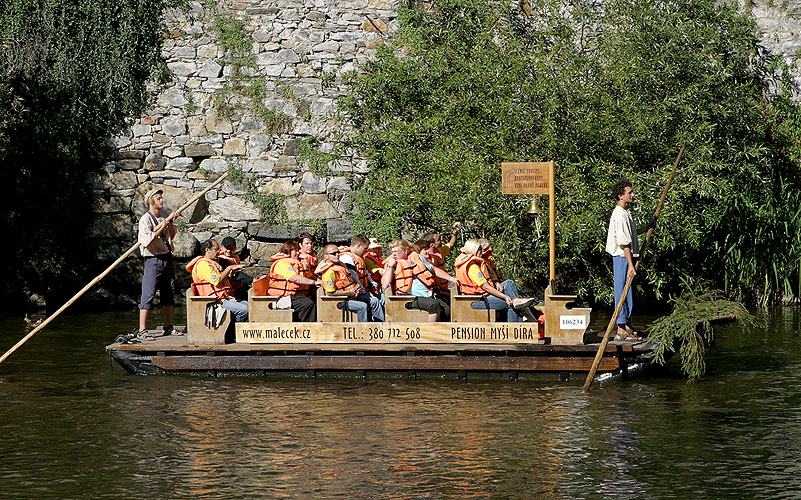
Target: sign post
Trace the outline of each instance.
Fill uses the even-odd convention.
[[[548,162],[518,162],[502,163],[502,193],[513,195],[534,195],[547,194],[549,198],[549,283],[544,292],[545,333],[552,343],[561,344],[579,344],[583,342],[583,335],[589,323],[591,308],[576,308],[574,302],[577,297],[572,295],[554,295],[553,290],[555,275],[555,200],[554,161]]]
[[[502,193],[515,195],[524,194],[538,195],[547,193],[549,200],[549,291],[555,276],[555,219],[554,174],[554,161],[548,162],[516,162],[502,163]]]

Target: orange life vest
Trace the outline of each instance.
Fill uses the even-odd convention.
[[[355,266],[357,275],[358,275],[360,283],[365,290],[368,290],[369,285],[368,272],[366,265],[363,258],[350,251],[348,247],[343,253],[341,250],[340,259],[342,255],[348,255],[353,259]]]
[[[435,251],[429,249],[430,262],[436,267],[444,271],[445,271],[445,259],[440,250],[439,249]],[[435,275],[434,277],[436,285],[441,293],[449,294],[449,284],[448,280],[443,279]]]
[[[278,253],[270,257],[273,261],[269,274],[270,279],[267,291],[267,295],[272,296],[279,296],[293,295],[309,289],[307,285],[302,285],[289,280],[276,272],[276,266],[283,260],[287,260],[296,271],[301,267],[299,261],[285,254]]]
[[[225,255],[221,252],[222,253],[218,253],[217,258],[219,259],[223,259],[229,262],[229,265],[237,265],[241,263],[240,257],[238,255],[234,254],[230,257],[229,257]]]
[[[332,269],[335,273],[335,277],[334,286],[336,291],[350,291],[360,286],[353,279],[348,270],[343,266],[339,264],[335,264],[328,260],[324,260],[315,268],[315,274],[322,276],[327,270]]]
[[[368,261],[376,265],[375,271],[370,272],[370,276],[372,277],[374,281],[379,282],[381,281],[381,275],[379,271],[384,265],[384,260],[379,252],[375,251],[378,249],[371,249],[366,252],[363,256],[366,265]]]
[[[394,281],[395,293],[400,294],[407,294],[411,289],[414,277],[422,283],[430,289],[434,284],[434,276],[432,272],[428,270],[417,252],[411,252],[408,256],[406,260],[397,260],[394,273]]]
[[[227,277],[216,286],[210,282],[204,281],[200,277],[197,272],[197,265],[202,259],[210,264],[217,273],[222,273],[222,266],[216,261],[207,259],[203,256],[197,256],[186,265],[186,269],[191,273],[194,293],[199,296],[213,296],[219,299],[232,295],[232,287]]]
[[[488,246],[485,258],[489,275],[494,282],[502,282],[503,280],[502,276],[500,272],[497,268],[492,255],[492,248]]]
[[[479,285],[474,282],[470,277],[468,271],[474,264],[480,266],[480,271],[483,276],[486,277],[490,286],[494,286],[488,269],[484,260],[477,256],[465,253],[461,253],[457,258],[454,264],[456,271],[456,276],[459,286],[459,293],[469,295],[488,295],[488,293]]]

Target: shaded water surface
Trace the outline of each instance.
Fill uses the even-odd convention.
[[[131,376],[111,362],[103,346],[134,325],[134,313],[65,317],[41,332],[0,367],[0,498],[454,498],[801,498],[801,309],[786,308],[770,312],[769,329],[745,334],[735,325],[717,328],[718,344],[710,355],[708,377],[688,386],[673,365],[648,379],[607,385],[588,394],[580,393],[581,380],[500,381],[383,379],[306,379],[246,377]],[[3,352],[24,335],[20,317],[0,319],[0,346]]]

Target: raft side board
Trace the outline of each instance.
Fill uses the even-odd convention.
[[[309,351],[362,352],[379,351],[384,352],[407,351],[427,351],[448,352],[471,351],[502,351],[556,353],[580,355],[584,354],[592,356],[597,352],[598,345],[574,345],[532,344],[422,344],[395,343],[391,344],[369,344],[359,343],[345,344],[341,343],[335,344],[252,344],[196,345],[162,342],[158,339],[154,342],[131,344],[111,344],[106,347],[107,351],[156,352],[205,352],[212,351],[220,353],[242,353],[280,351],[288,352],[295,351],[305,352]],[[613,341],[606,346],[605,353],[613,354],[619,351],[623,353],[645,353],[653,350],[644,344],[618,344]]]
[[[451,370],[476,371],[574,371],[585,372],[589,370],[594,358],[556,357],[449,356],[306,356],[154,356],[151,363],[167,371],[244,370]],[[619,360],[612,358],[603,358],[598,369],[603,372],[612,371],[620,367]]]
[[[236,343],[272,343],[303,344],[310,343],[338,343],[383,344],[404,343],[409,344],[424,343],[429,344],[450,343],[538,344],[538,323],[500,323],[496,324],[478,323],[344,323],[325,322],[327,323],[236,323]]]

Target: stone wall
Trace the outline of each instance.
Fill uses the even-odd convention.
[[[209,184],[209,178],[233,168],[247,183],[227,181],[181,217],[176,256],[188,259],[196,250],[199,242],[211,237],[233,236],[257,266],[267,267],[269,257],[285,239],[293,238],[303,230],[310,230],[324,240],[342,242],[352,236],[346,208],[355,179],[367,172],[367,162],[352,152],[335,150],[338,134],[348,134],[347,123],[337,118],[336,100],[345,93],[348,77],[369,59],[383,40],[397,29],[396,0],[223,0],[190,3],[189,12],[166,12],[166,18],[170,31],[163,50],[173,77],[167,85],[153,88],[154,105],[113,141],[117,155],[105,165],[105,172],[89,179],[96,196],[96,221],[94,235],[98,242],[98,260],[112,260],[135,241],[137,219],[144,211],[143,194],[154,185],[164,188],[167,209],[172,209]],[[799,12],[799,2],[760,0],[741,4],[755,15],[762,42],[769,50],[784,54],[789,60],[801,46],[801,26],[793,14]],[[250,46],[249,61],[238,69],[213,27],[221,19],[241,19]],[[256,101],[262,106],[261,114],[243,92],[227,92],[238,84],[244,88],[256,81],[263,81],[263,92]],[[253,194],[277,195],[271,208],[281,214],[263,213],[253,202]],[[309,149],[324,158],[322,167],[310,168]],[[223,96],[230,111],[225,115],[214,103]],[[139,276],[119,280],[131,283],[133,297]],[[801,65],[793,61],[796,76],[801,75]],[[285,122],[279,131],[274,119]]]
[[[113,141],[117,154],[105,167],[105,171],[88,179],[96,195],[96,221],[94,235],[99,243],[98,260],[114,259],[136,239],[136,220],[144,211],[143,194],[155,184],[165,190],[166,210],[175,209],[192,194],[209,185],[210,180],[232,168],[245,182],[225,182],[180,219],[176,257],[189,258],[200,242],[210,237],[233,236],[255,264],[268,265],[268,258],[285,239],[293,238],[303,230],[310,230],[324,240],[341,242],[351,237],[351,223],[345,216],[354,179],[367,171],[366,162],[349,151],[335,151],[335,137],[348,131],[345,123],[337,117],[337,99],[345,93],[346,78],[371,57],[384,38],[396,29],[395,1],[367,0],[245,0],[210,2],[190,2],[190,12],[166,12],[169,33],[163,51],[173,78],[167,85],[153,89],[154,105]],[[227,50],[213,28],[220,19],[244,20],[244,32],[252,43],[249,61],[236,67],[231,50]],[[261,214],[253,195],[277,195],[277,214]],[[263,108],[258,113],[246,90],[254,82],[263,86],[263,92],[256,100]],[[225,97],[228,113],[224,115],[215,104],[215,95]],[[312,170],[309,155],[322,155],[323,164]],[[281,131],[263,118],[283,120]],[[291,223],[266,223],[264,219]]]

